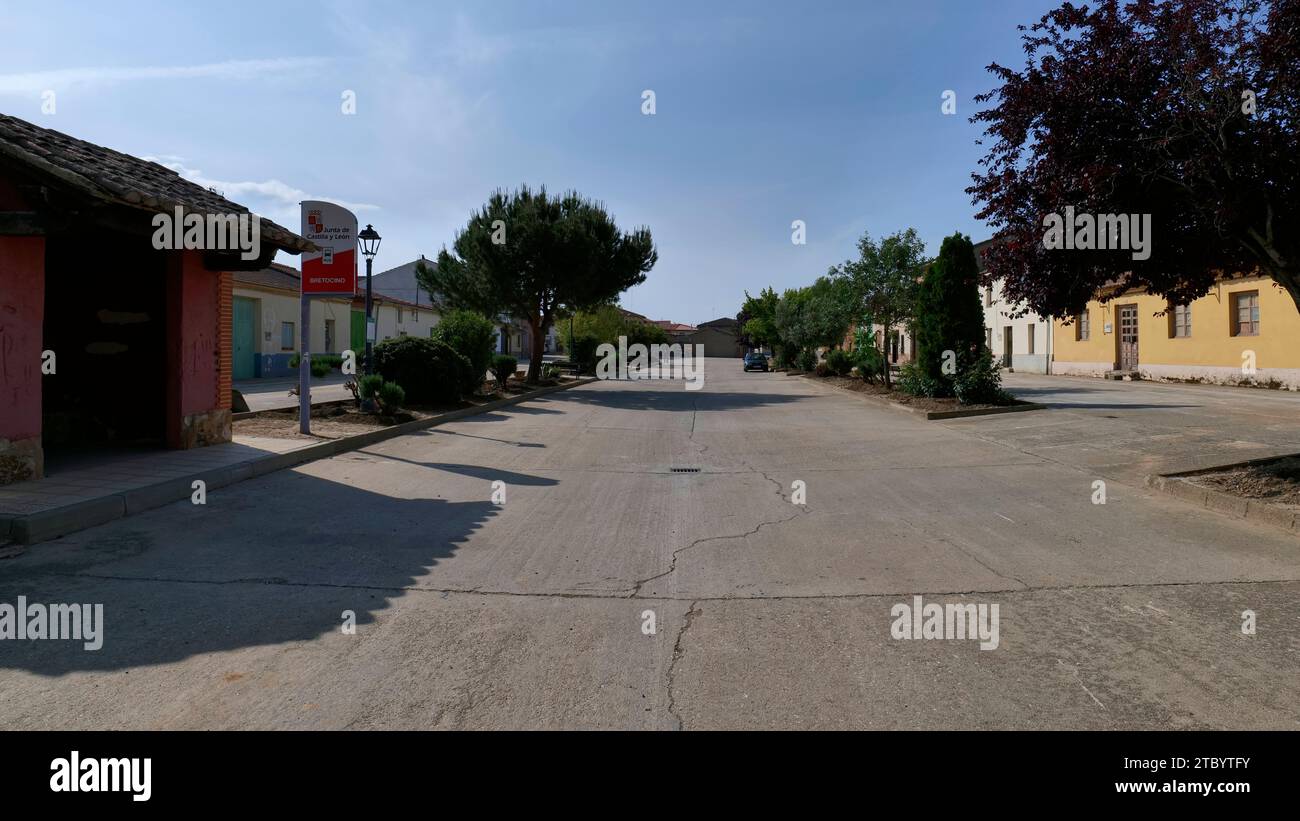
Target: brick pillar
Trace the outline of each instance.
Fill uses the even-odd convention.
[[[220,402],[222,366],[221,336],[231,334],[229,314],[222,320],[223,273],[205,269],[200,251],[168,251],[166,282],[166,362],[166,440],[168,447],[184,449],[231,441],[231,427],[228,386],[224,403]]]
[[[229,272],[220,272],[219,297],[218,365],[219,369],[217,407],[229,411],[231,407],[233,383],[232,357],[233,349],[233,275]]]
[[[0,236],[0,409],[0,484],[43,477],[42,423],[42,352],[45,285],[45,237]]]

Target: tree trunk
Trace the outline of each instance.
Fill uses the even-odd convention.
[[[543,319],[529,318],[529,324],[531,340],[531,346],[529,364],[526,380],[527,384],[534,385],[539,382],[543,361],[544,343],[546,324]]]

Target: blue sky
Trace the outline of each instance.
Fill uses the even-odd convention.
[[[973,96],[991,87],[988,62],[1023,63],[1016,24],[1032,22],[1056,3],[1048,0],[886,0],[802,3],[550,2],[499,0],[492,2],[134,2],[97,4],[0,0],[0,111],[119,150],[157,160],[294,229],[301,198],[329,199],[349,206],[384,235],[377,271],[438,252],[493,189],[526,183],[579,191],[605,203],[623,226],[649,225],[661,257],[646,283],[625,294],[623,305],[653,318],[695,323],[737,312],[745,290],[805,285],[849,255],[863,230],[877,236],[913,225],[933,251],[954,230],[985,238],[965,190],[980,154]],[[791,244],[791,221],[807,223],[806,245]],[[943,116],[941,94],[956,91],[957,116]],[[343,91],[356,91],[356,115],[341,114]],[[642,91],[655,91],[656,114],[642,115]],[[55,91],[55,114],[41,113],[44,90]]]

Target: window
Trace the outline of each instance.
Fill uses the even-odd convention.
[[[1170,338],[1186,338],[1191,336],[1191,318],[1190,305],[1174,305],[1170,312]]]
[[[1076,316],[1075,329],[1075,337],[1077,341],[1088,341],[1090,338],[1090,313],[1086,310]]]
[[[401,324],[403,321],[403,309],[400,305],[396,307],[397,323]]]
[[[335,351],[335,320],[331,319],[325,319],[325,352],[332,353]]]
[[[991,307],[993,300],[993,294],[992,287],[985,287],[985,307]]]
[[[293,351],[295,346],[294,343],[295,338],[294,329],[295,327],[293,322],[281,322],[281,349],[287,351]]]
[[[1027,327],[1028,346],[1027,353],[1031,355],[1035,354],[1035,339],[1036,335],[1035,330],[1035,324],[1029,323]]]
[[[1234,315],[1233,336],[1251,336],[1258,335],[1260,320],[1258,298],[1258,291],[1235,293],[1232,298]]]
[[[986,345],[991,351],[993,343],[993,328],[985,328],[986,336]]]

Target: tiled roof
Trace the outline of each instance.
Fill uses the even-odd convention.
[[[297,269],[276,263],[265,268],[253,271],[238,271],[232,272],[235,283],[292,291],[295,295],[299,292],[301,275]]]
[[[235,283],[279,290],[296,295],[300,294],[300,285],[301,275],[298,269],[276,263],[265,268],[253,271],[234,271],[233,275]],[[415,309],[434,310],[435,308],[427,304],[418,304],[392,295],[374,292],[374,301],[378,304],[398,305]],[[364,300],[364,277],[358,277],[358,291],[351,297],[355,300]],[[348,299],[345,294],[332,296],[333,299]]]
[[[10,161],[82,195],[105,202],[154,212],[170,211],[179,205],[186,213],[213,214],[232,214],[249,213],[249,209],[185,179],[175,172],[158,164],[74,138],[57,131],[41,127],[8,115],[0,114],[0,161]],[[263,240],[293,253],[315,250],[314,243],[263,217],[260,222]]]

